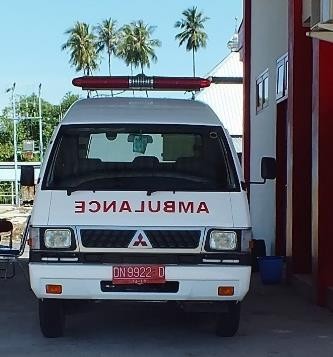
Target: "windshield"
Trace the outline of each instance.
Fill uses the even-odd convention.
[[[148,192],[159,191],[231,191],[240,190],[232,158],[222,128],[216,127],[181,125],[129,125],[94,125],[90,126],[76,125],[63,126],[59,131],[50,155],[42,188],[74,191],[79,190],[132,190],[137,191],[144,190]]]

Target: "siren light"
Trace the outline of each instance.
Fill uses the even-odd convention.
[[[141,74],[136,76],[87,76],[75,78],[71,81],[74,86],[80,87],[84,90],[106,90],[110,89],[119,90],[168,90],[172,91],[176,90],[185,91],[190,91],[199,90],[210,86],[212,80],[198,77],[171,77],[149,76]]]

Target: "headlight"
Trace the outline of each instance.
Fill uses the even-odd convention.
[[[48,248],[69,248],[71,245],[71,231],[68,229],[47,229],[44,234],[44,239],[45,247]]]
[[[222,231],[214,230],[210,232],[209,242],[209,246],[211,249],[218,250],[235,250],[237,247],[237,236],[236,232],[230,231]]]

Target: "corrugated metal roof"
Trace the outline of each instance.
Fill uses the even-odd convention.
[[[243,135],[243,84],[212,84],[210,87],[206,88],[196,95],[196,99],[207,103],[216,113],[226,129],[228,130],[231,135]],[[211,76],[222,77],[243,77],[243,65],[240,59],[238,52],[232,52],[207,74],[207,77]]]
[[[229,52],[231,53],[227,56],[210,71],[205,77],[212,76],[216,76],[237,77],[243,77],[243,64],[240,60],[240,56],[239,52]]]

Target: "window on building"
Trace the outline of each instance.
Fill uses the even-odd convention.
[[[278,59],[277,61],[276,72],[276,98],[277,100],[281,100],[286,98],[288,93],[288,58],[287,54]]]
[[[269,79],[268,70],[267,70],[257,78],[256,83],[256,111],[258,112],[268,106],[269,90],[268,92],[269,86]]]

